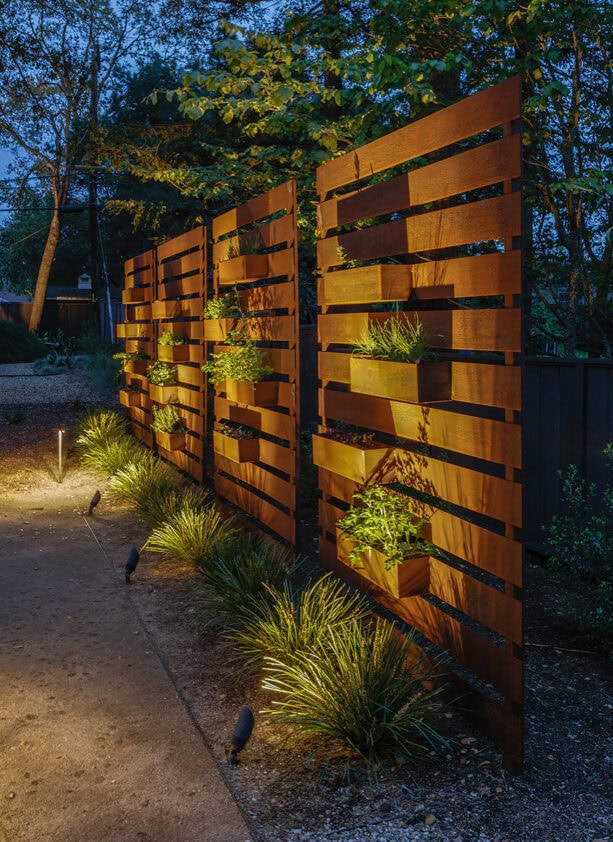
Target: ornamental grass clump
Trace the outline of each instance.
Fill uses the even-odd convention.
[[[128,427],[125,417],[111,410],[91,410],[77,422],[76,427],[77,434],[75,444],[79,453],[83,454],[96,448],[101,444],[119,440],[128,436]]]
[[[360,594],[350,592],[340,580],[328,574],[303,589],[296,589],[288,579],[281,588],[268,584],[262,593],[251,599],[243,609],[243,627],[229,635],[246,669],[259,669],[271,658],[289,664],[297,653],[318,651],[333,630],[358,618],[365,618],[368,612],[365,600]]]
[[[204,508],[212,504],[214,498],[210,492],[203,488],[191,485],[184,485],[170,490],[162,489],[158,492],[153,494],[141,507],[141,513],[145,521],[152,527],[157,527],[169,521],[186,507],[196,511]]]
[[[266,657],[263,687],[274,695],[272,706],[264,712],[289,726],[293,738],[311,747],[314,755],[323,760],[339,756],[360,760],[371,773],[379,770],[398,756],[415,757],[430,749],[446,744],[445,740],[428,721],[440,706],[438,698],[441,689],[426,689],[434,677],[433,671],[423,663],[417,667],[407,665],[413,653],[414,639],[412,635],[401,637],[390,624],[380,621],[371,624],[353,619],[329,627],[310,649],[297,649],[288,656]]]
[[[268,594],[268,589],[280,589],[295,569],[296,563],[290,551],[262,536],[251,533],[237,533],[231,540],[218,547],[218,552],[201,571],[204,587],[203,603],[207,612],[209,625],[238,629],[248,620],[252,620],[259,607],[253,602]]]
[[[377,359],[404,362],[417,363],[427,355],[429,347],[422,324],[417,318],[412,322],[402,320],[395,316],[381,323],[374,323],[370,324],[367,331],[354,346],[353,350],[356,354]]]
[[[412,507],[410,498],[392,492],[383,486],[368,486],[361,492],[355,492],[352,498],[361,505],[351,505],[337,525],[356,543],[347,556],[352,565],[359,566],[362,553],[370,547],[380,551],[386,556],[386,569],[390,569],[402,563],[403,560],[429,554],[436,549],[421,536],[422,529],[428,522],[427,518],[420,517]]]
[[[225,543],[233,539],[237,530],[235,517],[224,518],[213,504],[197,509],[192,508],[187,500],[168,520],[154,529],[144,546],[151,551],[165,554],[172,560],[179,563],[203,569],[212,562]]]
[[[133,504],[142,511],[146,511],[150,499],[155,496],[162,496],[178,488],[181,482],[179,474],[168,465],[152,455],[150,451],[144,450],[137,460],[128,463],[111,477],[107,491],[109,495],[122,499]]]
[[[128,432],[126,419],[116,412],[105,410],[95,410],[90,412],[77,423],[76,447],[81,456],[82,463],[88,467],[101,471],[111,476],[130,463],[139,461],[145,452],[143,445]]]

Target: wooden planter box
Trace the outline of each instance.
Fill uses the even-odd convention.
[[[242,255],[222,261],[218,265],[218,275],[220,284],[225,284],[243,281],[252,281],[267,277],[270,269],[269,260],[269,256],[265,254],[250,254],[246,255]]]
[[[226,380],[223,387],[225,390],[227,399],[235,403],[250,406],[276,406],[278,398],[278,383],[275,381],[261,381],[255,384],[248,381]]]
[[[184,362],[189,361],[190,355],[190,348],[189,344],[185,343],[184,344],[176,345],[158,344],[157,347],[158,354],[157,355],[158,360],[169,362]]]
[[[386,398],[409,403],[427,403],[451,399],[451,361],[422,361],[418,363],[399,362],[361,357],[354,354],[350,360],[350,387],[352,392]]]
[[[381,552],[371,547],[362,553],[361,560],[362,566],[353,565],[349,559],[349,555],[356,543],[338,525],[336,529],[337,549],[337,558],[341,561],[354,569],[363,576],[396,598],[406,598],[425,592],[429,586],[429,556],[421,556],[404,560],[401,564],[396,566],[389,570],[385,569],[386,556]]]
[[[140,406],[142,393],[130,390],[119,390],[119,398],[120,404],[126,407],[131,407]]]
[[[170,433],[155,430],[155,439],[158,446],[168,451],[176,451],[185,449],[186,438],[186,434],[183,432]]]
[[[166,386],[159,386],[149,382],[149,393],[151,400],[159,404],[177,403],[179,398],[179,388],[178,384]]]
[[[365,483],[374,476],[379,468],[393,449],[382,445],[362,446],[340,441],[321,434],[314,434],[312,438],[313,460],[314,464],[334,473],[360,483]]]
[[[213,431],[213,448],[215,453],[225,457],[234,462],[240,463],[247,462],[256,462],[259,458],[259,440],[257,437],[249,439],[237,439],[219,432]]]
[[[148,300],[151,289],[150,287],[132,287],[122,291],[122,303],[127,304],[145,303]]]
[[[127,360],[123,362],[123,369],[125,373],[130,374],[146,375],[147,369],[150,363],[150,361],[146,359],[137,359],[135,360]]]
[[[139,304],[133,307],[131,314],[131,318],[136,321],[147,321],[151,319],[151,303],[142,303],[144,304]]]
[[[147,337],[150,329],[150,325],[143,323],[136,323],[127,322],[116,325],[116,335],[118,339],[134,338],[134,339]]]
[[[224,319],[204,319],[204,336],[206,341],[224,342],[229,332],[237,328],[242,320],[237,318],[228,318]]]
[[[183,311],[184,301],[179,301],[170,300],[166,301],[156,301],[151,304],[151,315],[152,319],[166,319],[177,318],[181,316]]]

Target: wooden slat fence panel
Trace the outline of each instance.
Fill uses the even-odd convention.
[[[205,455],[207,406],[205,378],[201,370],[205,357],[202,323],[207,284],[207,229],[203,225],[157,246],[157,270],[156,301],[152,313],[155,337],[155,357],[176,366],[178,388],[175,402],[187,433],[180,449],[168,450],[162,436],[155,435],[158,454],[188,474],[198,483],[202,483],[205,475]],[[157,342],[165,331],[182,334],[187,338],[187,347],[174,345],[175,351],[169,351],[169,346],[161,346]],[[168,360],[168,355],[177,353],[174,360]]]
[[[154,360],[154,336],[151,321],[151,305],[155,295],[156,279],[156,257],[155,250],[149,250],[126,261],[124,265],[124,289],[122,293],[122,299],[125,309],[125,322],[116,324],[117,337],[124,340],[126,352],[144,352],[147,358],[140,373],[125,372],[125,389],[120,390],[120,401],[126,408],[133,433],[150,447],[154,446],[151,428],[151,402],[145,368]]]
[[[519,183],[521,156],[519,79],[511,79],[319,167],[317,175],[320,231],[318,300],[319,390],[320,454],[320,552],[323,563],[362,588],[452,656],[453,687],[467,695],[474,718],[502,747],[508,767],[519,770],[523,759],[522,578],[522,411],[521,210]],[[431,518],[432,541],[437,549],[430,558],[428,590],[399,599],[369,581],[337,557],[335,526],[358,488],[378,484],[387,485]],[[439,362],[448,361],[452,387],[433,403],[410,403],[405,395],[391,399],[388,385],[352,380],[352,347],[373,323],[383,323],[393,315],[405,321],[420,318]],[[328,429],[347,427],[372,434],[385,455],[363,475],[324,445]]]
[[[245,319],[209,319],[204,321],[204,334],[212,353],[221,353],[228,347],[227,330],[234,330],[266,352],[266,361],[273,369],[272,379],[277,385],[277,396],[273,405],[257,406],[248,402],[254,399],[231,395],[231,385],[217,385],[214,407],[216,429],[228,424],[249,426],[259,440],[259,455],[256,462],[238,462],[219,448],[228,446],[227,435],[214,440],[215,484],[217,494],[240,513],[246,515],[260,527],[291,545],[296,545],[296,515],[298,464],[299,382],[298,267],[295,182],[290,181],[216,218],[212,228],[213,287],[215,296],[237,294]]]

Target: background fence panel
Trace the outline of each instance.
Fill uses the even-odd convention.
[[[299,376],[298,277],[295,182],[290,181],[215,219],[213,223],[213,283],[215,296],[236,295],[246,319],[207,319],[204,323],[205,339],[213,343],[212,353],[227,350],[227,330],[239,331],[244,339],[252,340],[266,355],[266,361],[273,369],[272,379],[278,390],[272,405],[256,406],[253,398],[232,393],[229,381],[217,385],[214,406],[215,429],[214,438],[215,484],[218,495],[240,512],[250,517],[261,527],[294,546],[296,542],[296,493],[298,470]],[[238,425],[246,426],[255,437],[247,455],[237,453],[238,444],[227,433]]]
[[[560,484],[558,473],[571,463],[577,465],[581,475],[589,481],[601,486],[606,480],[605,459],[602,452],[606,444],[613,441],[613,365],[611,361],[589,360],[551,360],[533,359],[526,362],[526,401],[525,424],[526,454],[526,502],[525,535],[527,546],[537,551],[544,551],[541,525],[547,525],[560,508]]]
[[[370,590],[380,602],[452,656],[451,692],[463,694],[463,706],[501,745],[509,768],[521,768],[523,712],[522,628],[522,453],[521,284],[520,105],[520,81],[514,78],[319,167],[317,178],[319,197],[319,318],[320,434],[314,437],[315,462],[320,466],[320,552],[323,563],[362,588]],[[382,484],[394,489],[405,503],[429,515],[434,550],[417,594],[401,597],[351,567],[336,542],[335,526],[360,487]],[[418,403],[394,392],[369,363],[368,373],[360,380],[352,349],[371,324],[386,322],[392,315],[406,322],[419,318],[436,353],[441,392]],[[372,434],[382,454],[365,468],[335,450],[333,436],[348,429]],[[416,371],[427,372],[428,363],[421,362]]]
[[[125,322],[116,325],[117,338],[125,340],[125,352],[144,352],[146,359],[124,364],[126,387],[119,392],[120,402],[126,407],[134,434],[146,443],[149,447],[153,447],[153,437],[150,426],[151,422],[151,403],[146,369],[153,359],[154,333],[151,318],[151,308],[156,286],[156,259],[155,250],[150,250],[125,262],[124,267],[125,285],[122,294],[122,300],[125,307]]]
[[[197,483],[202,483],[205,472],[205,452],[207,407],[205,377],[201,370],[205,357],[202,323],[206,296],[207,254],[207,228],[200,226],[157,247],[157,273],[156,300],[152,307],[152,313],[155,342],[155,358],[176,366],[177,386],[170,398],[177,408],[183,425],[186,430],[185,435],[171,438],[156,432],[155,439],[159,455],[190,475]],[[170,334],[180,335],[186,343],[177,345],[160,344],[159,339]],[[160,405],[166,401],[163,394],[153,389],[153,398],[159,398]]]

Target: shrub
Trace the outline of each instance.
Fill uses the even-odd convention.
[[[444,738],[426,721],[438,704],[437,696],[441,689],[425,689],[423,682],[432,680],[433,676],[423,663],[417,668],[407,666],[414,643],[414,636],[400,637],[390,624],[379,621],[372,626],[356,619],[330,627],[312,649],[295,651],[290,657],[266,658],[266,676],[262,686],[276,696],[273,707],[265,711],[291,726],[293,737],[311,744],[316,755],[344,755],[360,759],[370,771],[375,771],[396,755],[415,756],[427,749],[445,743]]]
[[[367,613],[365,598],[355,593],[350,595],[345,585],[339,580],[329,574],[302,590],[295,591],[287,580],[282,589],[272,583],[266,585],[260,594],[254,593],[249,603],[242,608],[243,618],[243,628],[230,635],[246,666],[250,668],[262,666],[266,658],[274,658],[289,664],[295,653],[316,650],[327,638],[331,629],[344,625],[356,618],[364,618]]]
[[[85,367],[91,383],[96,391],[101,391],[115,389],[119,386],[121,371],[121,363],[115,360],[109,351],[99,350],[86,358]]]
[[[554,516],[550,525],[542,527],[545,537],[548,563],[551,568],[568,576],[582,579],[590,584],[592,593],[592,609],[586,613],[583,609],[577,609],[570,600],[565,611],[601,643],[613,652],[613,442],[604,449],[607,471],[607,478],[604,488],[598,489],[594,483],[587,483],[579,474],[577,466],[569,465],[560,475],[562,486],[561,491],[560,514]]]
[[[44,341],[34,334],[30,333],[24,325],[0,319],[0,363],[14,363],[31,362],[45,356],[47,352],[47,347]]]
[[[215,557],[224,543],[233,538],[236,531],[235,518],[223,518],[214,504],[198,509],[192,509],[187,501],[169,519],[153,530],[145,545],[148,550],[166,554],[175,561],[204,569]]]
[[[218,552],[201,571],[205,585],[204,604],[210,615],[209,623],[231,628],[240,628],[247,619],[253,619],[255,608],[253,601],[268,594],[268,589],[281,589],[295,563],[289,551],[261,536],[250,533],[237,533],[234,538],[218,548]]]

